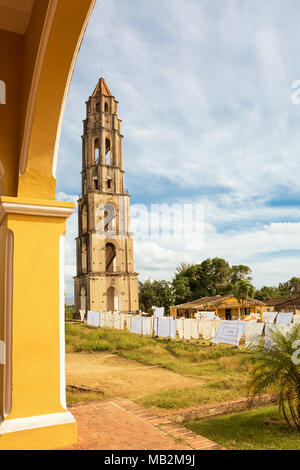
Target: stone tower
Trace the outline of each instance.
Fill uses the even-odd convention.
[[[133,243],[132,236],[129,231],[129,193],[124,187],[124,178],[121,121],[118,117],[118,103],[112,95],[104,79],[100,78],[92,95],[86,103],[86,118],[83,122],[84,128],[82,139],[82,195],[78,201],[78,209],[79,235],[76,240],[77,248],[77,275],[74,280],[75,284],[75,311],[78,318],[79,310],[106,311],[117,311],[131,313],[136,313],[138,309],[138,287],[137,274],[134,270]]]

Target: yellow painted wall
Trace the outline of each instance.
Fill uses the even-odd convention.
[[[275,307],[273,306],[264,306],[263,308],[262,306],[263,312],[269,312],[267,311],[272,312],[275,310]]]
[[[20,117],[21,121],[20,126],[20,133],[21,139],[23,135],[28,103],[34,70],[42,32],[47,11],[49,0],[39,0],[34,3],[29,23],[24,38],[24,43],[22,65],[22,99],[20,113]]]
[[[6,31],[0,30],[0,58],[1,62],[0,71],[0,79],[4,81],[6,85],[6,105],[0,105],[0,138],[1,142],[0,151],[0,159],[4,167],[5,175],[2,184],[7,195],[16,196],[17,192],[20,136],[20,121],[22,94],[22,85],[21,76],[22,64],[23,36]]]
[[[222,318],[226,319],[226,309],[224,308],[218,308],[217,310],[216,308],[216,313]],[[175,305],[174,307],[170,307],[170,315],[176,318],[177,314],[177,308]],[[246,307],[250,309],[250,313],[253,313],[260,312],[260,307],[254,306],[250,306],[252,307]],[[238,308],[231,308],[231,311],[232,317],[238,317]],[[232,302],[237,300],[233,296],[223,302],[229,304],[228,308],[230,308],[230,303],[234,303]],[[194,314],[188,312],[188,308],[186,311],[185,317],[189,318],[193,318]],[[244,308],[242,304],[241,304],[240,308],[241,316],[245,315],[244,314]],[[199,311],[201,312],[200,308]]]
[[[226,317],[226,309],[219,309],[218,308],[217,313],[220,317],[225,319]],[[238,308],[231,308],[231,312],[232,318],[235,317],[239,317],[239,315]],[[244,310],[244,308],[241,304],[240,311],[240,316],[244,316],[245,315]],[[256,313],[256,307],[246,307],[250,309],[250,313]]]
[[[4,421],[17,420],[28,417],[65,413],[64,402],[64,381],[61,383],[61,342],[65,339],[60,337],[60,270],[60,239],[66,229],[66,216],[17,214],[8,212],[0,225],[0,240],[3,242],[5,234],[9,229],[13,234],[13,278],[12,293],[13,297],[12,312],[12,349],[11,353],[12,373],[11,387],[12,405],[7,417],[3,413],[3,394],[0,395],[0,404],[1,416]],[[23,441],[14,437],[14,433],[0,434],[0,449],[16,448],[50,448],[70,445],[76,441],[76,422],[60,425],[64,432],[47,427],[41,427],[40,432],[23,430]],[[2,197],[3,204],[16,204],[20,209],[37,205],[37,200],[23,199]],[[38,202],[46,210],[63,209],[71,212],[75,204],[48,201]],[[2,329],[1,335],[3,340],[3,317],[8,314],[1,302],[0,318]],[[4,288],[3,276],[0,269],[0,293]],[[4,257],[5,244],[1,243],[1,253]],[[0,382],[3,386],[3,366]]]
[[[66,86],[78,39],[78,33],[82,28],[87,15],[92,4],[92,0],[64,0],[59,2],[54,23],[49,39],[41,76],[39,84],[29,147],[27,168],[24,174],[19,177],[18,196],[23,197],[31,197],[49,199],[55,199],[56,181],[52,173],[54,152],[60,115]],[[76,14],[70,15],[70,11],[74,11],[76,7]]]
[[[58,372],[60,367],[59,318],[59,236],[66,231],[65,220],[60,218],[55,219],[51,218],[10,214],[7,226],[14,232],[14,261],[13,310],[13,379],[12,400],[13,406],[10,418],[24,416],[25,411],[29,416],[64,411],[60,403],[60,377]]]
[[[0,157],[5,174],[0,186],[2,194],[16,197],[15,205],[37,203],[56,207],[60,205],[55,200],[56,181],[53,175],[54,152],[65,92],[69,85],[70,72],[78,50],[78,41],[81,37],[94,0],[58,0],[58,5],[46,44],[44,59],[41,63],[41,76],[37,82],[37,99],[33,102],[33,124],[29,131],[29,147],[26,171],[19,178],[19,164],[25,120],[28,110],[30,89],[33,83],[33,73],[43,28],[48,0],[36,0],[26,36],[0,31],[0,79],[7,84],[7,103],[0,106]],[[0,236],[0,339],[3,339],[4,298],[5,234],[9,228],[14,234],[13,288],[12,381],[12,409],[8,416],[3,416],[3,367],[0,365],[0,412],[5,421],[16,420],[23,423],[30,417],[65,412],[60,400],[60,344],[59,321],[59,237],[65,230],[65,217],[16,214],[9,213],[1,223]],[[38,427],[32,430],[4,433],[0,433],[0,449],[55,448],[76,443],[76,423],[72,422],[60,426]],[[49,0],[49,5],[55,5],[54,0]],[[36,199],[24,201],[22,197]]]
[[[0,266],[0,340],[4,341],[4,311],[5,305],[4,301],[5,295],[5,263],[1,263]],[[0,259],[5,260],[6,248],[6,234],[7,230],[6,223],[0,224]],[[0,390],[3,391],[4,379],[4,365],[0,364]],[[0,416],[3,416],[3,401],[2,397],[3,395],[1,392],[0,399]]]

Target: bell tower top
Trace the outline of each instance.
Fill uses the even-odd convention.
[[[103,113],[108,114],[112,114],[117,116],[118,112],[118,102],[112,94],[104,78],[102,76],[98,81],[96,86],[93,92],[92,97],[91,95],[86,103],[87,107],[87,119],[89,115]],[[120,124],[122,122],[119,120]]]
[[[102,76],[99,80],[95,89],[92,96],[95,97],[97,93],[98,94],[106,96],[112,96],[112,95],[103,77]]]

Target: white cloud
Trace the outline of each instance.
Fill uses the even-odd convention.
[[[254,282],[257,287],[268,284],[276,285],[281,281],[286,281],[299,272],[300,252],[300,223],[279,224],[274,223],[257,230],[247,231],[240,233],[219,233],[213,230],[206,231],[205,244],[199,249],[194,249],[193,251],[180,249],[177,244],[171,241],[167,243],[159,241],[139,241],[135,243],[135,251],[136,267],[141,273],[142,280],[148,277],[159,279],[171,279],[173,275],[176,265],[183,261],[185,262],[198,263],[209,257],[222,257],[226,259],[232,264],[246,264],[250,266],[253,272]],[[279,253],[288,250],[299,250],[297,256],[290,257]]]
[[[181,239],[177,240],[169,239],[152,239],[145,237],[137,237],[134,244],[135,262],[135,268],[140,274],[140,279],[144,280],[148,277],[171,280],[176,267],[180,262],[198,263],[209,257],[222,257],[226,259],[232,264],[247,264],[252,268],[255,286],[259,287],[265,284],[278,284],[278,282],[287,280],[297,273],[300,260],[300,222],[294,222],[261,224],[256,228],[239,229],[238,224],[245,217],[249,216],[249,211],[230,212],[231,208],[222,208],[211,204],[209,209],[211,213],[210,222],[206,219],[204,226],[204,244],[200,233],[199,239],[190,246],[188,241]],[[70,218],[67,223],[66,247],[65,256],[66,292],[69,299],[73,294],[73,278],[76,274],[76,251],[75,238],[77,234],[77,210]],[[237,227],[226,232],[217,230],[215,225],[221,216],[223,222],[237,221]],[[140,213],[140,226],[147,225],[149,213],[145,211]],[[62,200],[76,200],[77,196],[59,193]],[[289,250],[299,250],[299,254],[292,258],[284,254]],[[187,227],[192,230],[194,220],[186,218]],[[269,214],[264,213],[262,218],[272,217],[276,209],[271,209]],[[165,212],[163,225],[168,226],[168,214]],[[158,233],[154,224],[154,233]],[[254,207],[252,216],[256,212]],[[179,210],[177,215],[182,216]]]
[[[274,282],[298,274],[297,258],[264,259],[255,254],[270,251],[299,250],[297,239],[300,207],[280,205],[280,199],[296,199],[300,193],[299,167],[300,151],[299,133],[300,107],[291,103],[291,82],[300,78],[297,59],[299,3],[280,0],[208,0],[152,0],[148,3],[137,0],[112,0],[97,3],[81,49],[70,92],[64,121],[58,171],[58,190],[63,194],[58,199],[80,191],[82,120],[85,116],[85,101],[92,92],[100,75],[104,75],[112,92],[120,102],[119,113],[123,122],[125,167],[131,194],[147,204],[157,198],[156,191],[160,190],[162,202],[167,201],[169,188],[173,188],[172,198],[183,202],[192,200],[205,205],[206,237],[204,249],[187,253],[178,243],[166,245],[158,241],[136,242],[136,264],[143,276],[169,277],[177,262],[184,260],[198,261],[209,256],[223,256],[236,263],[251,259],[256,284],[266,283],[268,278]],[[68,240],[67,269],[70,277],[75,271],[75,241],[77,228],[74,215],[69,224],[71,230]],[[278,208],[268,202],[274,199],[279,201]]]

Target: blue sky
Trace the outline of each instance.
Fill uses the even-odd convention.
[[[182,243],[159,240],[135,240],[135,264],[141,278],[170,279],[177,264],[181,262],[199,262],[208,257],[218,256],[226,258],[232,264],[249,264],[253,271],[253,278],[255,286],[272,285],[300,274],[300,181],[299,174],[300,152],[300,106],[292,103],[292,82],[300,80],[299,43],[300,4],[298,0],[130,0],[98,0],[81,47],[70,90],[62,129],[57,176],[57,199],[76,200],[80,190],[82,121],[85,117],[85,102],[93,90],[100,75],[104,76],[112,93],[119,102],[119,117],[123,120],[125,178],[131,197],[131,204],[176,203],[192,203],[203,204],[205,220],[204,243],[187,250]],[[72,277],[75,273],[75,237],[77,233],[77,213],[68,222],[66,246],[66,288],[68,298],[73,294]]]

